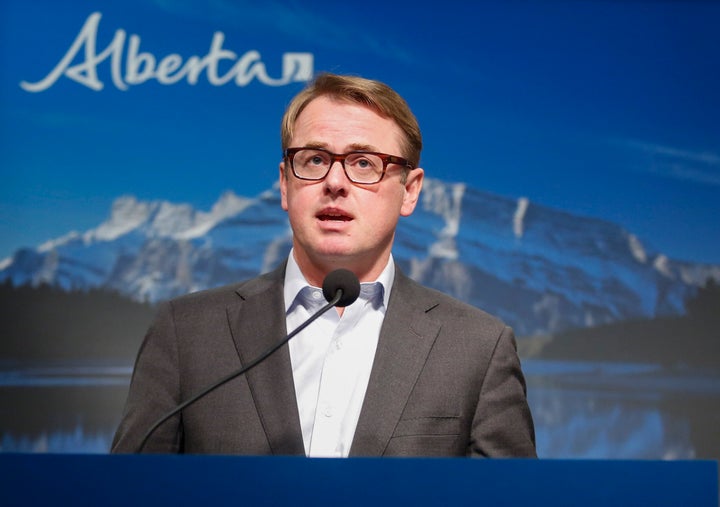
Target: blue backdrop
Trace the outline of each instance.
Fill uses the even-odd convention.
[[[40,286],[57,287],[56,299],[95,289],[112,289],[129,301],[152,304],[171,295],[223,283],[266,269],[286,251],[287,228],[273,195],[280,157],[279,122],[286,103],[319,71],[357,74],[387,82],[406,98],[420,121],[425,143],[421,164],[431,180],[423,209],[404,226],[399,262],[416,278],[497,313],[517,329],[538,431],[538,451],[545,457],[673,458],[720,457],[717,432],[720,386],[716,286],[707,280],[720,280],[720,236],[717,225],[720,191],[720,4],[713,2],[445,2],[440,6],[401,2],[288,2],[127,0],[123,2],[7,0],[0,7],[0,218],[0,277],[9,301],[25,301],[21,288],[35,287],[28,300],[47,308]],[[133,358],[113,348],[116,339],[137,345],[142,333],[117,325],[111,338],[78,333],[77,322],[87,318],[87,302],[63,300],[77,313],[51,329],[34,329],[30,315],[5,303],[6,343],[0,358],[0,450],[104,452],[117,419]],[[247,210],[269,216],[273,227],[257,229]],[[464,286],[457,270],[472,274],[473,288]],[[137,309],[138,329],[147,324],[147,313]],[[56,354],[52,352],[65,339],[73,345]]]

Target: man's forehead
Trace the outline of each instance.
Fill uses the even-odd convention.
[[[348,101],[342,101],[323,96],[315,99],[308,104],[298,116],[294,126],[291,145],[323,148],[332,151],[341,149],[347,151],[363,150],[370,151],[382,151],[381,147],[390,143],[399,144],[402,139],[402,131],[394,120],[380,115],[372,108],[366,105]]]

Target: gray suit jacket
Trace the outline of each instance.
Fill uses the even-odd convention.
[[[362,410],[349,456],[535,456],[534,430],[512,330],[492,316],[439,292],[420,286],[397,270]],[[286,336],[283,295],[284,266],[242,284],[187,295],[162,305],[139,351],[123,418],[114,439],[112,452],[136,452],[147,429],[162,415],[209,384],[248,363]],[[260,455],[304,455],[302,438],[288,347],[284,346],[248,373],[218,388],[160,426],[146,444],[144,451]]]

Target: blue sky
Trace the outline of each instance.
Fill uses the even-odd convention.
[[[63,76],[47,90],[31,94],[20,87],[20,81],[40,82],[64,56],[90,14],[101,12],[97,38],[98,53],[108,46],[118,30],[140,36],[140,50],[160,59],[173,52],[186,58],[206,55],[215,31],[224,32],[223,47],[240,55],[256,49],[271,76],[279,77],[284,52],[313,53],[315,70],[351,73],[384,80],[405,96],[422,124],[425,144],[422,163],[428,175],[449,181],[463,181],[477,188],[619,223],[652,248],[678,259],[720,263],[720,237],[717,220],[720,198],[720,2],[479,2],[447,1],[440,7],[414,3],[363,2],[360,9],[344,2],[142,1],[109,2],[89,1],[64,2],[7,0],[0,6],[0,137],[0,259],[23,246],[34,246],[70,231],[91,228],[106,218],[114,198],[129,193],[144,199],[170,199],[208,209],[225,189],[250,197],[270,187],[277,177],[279,120],[285,105],[303,84],[270,87],[255,80],[244,86],[212,86],[203,74],[194,86],[184,80],[169,86],[150,81],[120,90],[113,85],[109,59],[96,67],[104,88],[96,92]]]

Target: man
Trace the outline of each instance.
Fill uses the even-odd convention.
[[[319,289],[326,275],[337,268],[350,269],[363,283],[359,299],[344,309],[330,310],[263,362],[245,374],[216,389],[158,427],[142,450],[153,452],[268,454],[303,454],[309,456],[535,456],[534,431],[513,334],[507,326],[482,311],[413,282],[394,265],[391,250],[398,219],[412,214],[420,194],[425,173],[418,166],[422,142],[418,123],[403,99],[385,84],[361,78],[323,74],[290,103],[282,122],[283,157],[279,173],[281,202],[293,229],[293,246],[286,263],[270,273],[238,285],[187,295],[162,306],[139,352],[125,412],[113,444],[113,452],[138,452],[143,435],[159,417],[212,382],[252,361],[325,304]]]

